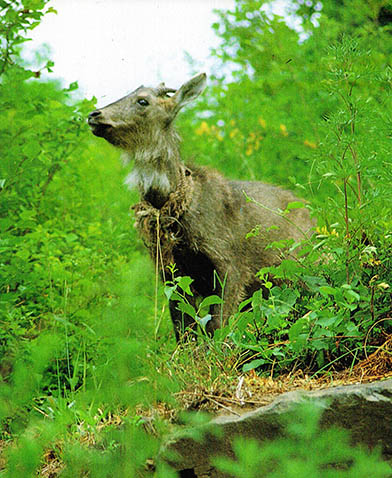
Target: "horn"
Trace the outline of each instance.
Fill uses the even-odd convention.
[[[156,91],[157,96],[164,96],[168,94],[169,93],[174,93],[178,90],[171,88],[167,87],[166,88],[165,83],[161,82],[163,83],[159,84],[155,91]]]

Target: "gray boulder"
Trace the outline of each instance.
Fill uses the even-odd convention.
[[[232,446],[234,437],[255,438],[261,441],[272,440],[285,435],[284,418],[294,413],[298,405],[310,400],[319,404],[322,408],[320,425],[324,428],[338,426],[349,431],[353,445],[362,444],[372,449],[376,446],[380,447],[385,458],[392,459],[392,379],[373,383],[342,386],[309,392],[299,391],[285,393],[268,405],[264,406],[240,416],[221,416],[212,420],[198,432],[203,432],[204,439],[200,441],[190,433],[180,433],[173,437],[165,446],[162,454],[174,469],[180,472],[182,478],[223,478],[228,475],[219,472],[212,467],[211,459],[216,456],[234,457]]]

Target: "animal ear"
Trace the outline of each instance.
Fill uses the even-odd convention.
[[[172,97],[175,104],[173,114],[176,115],[181,108],[194,100],[204,91],[206,84],[206,80],[207,76],[204,72],[193,77],[189,81],[182,85]]]

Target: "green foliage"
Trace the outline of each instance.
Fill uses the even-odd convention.
[[[195,306],[191,302],[191,278],[175,277],[162,289],[158,288],[153,269],[129,218],[128,207],[138,199],[125,190],[117,152],[91,136],[84,121],[95,100],[75,102],[72,95],[76,82],[62,90],[56,82],[40,81],[40,71],[54,66],[49,60],[36,72],[19,60],[20,47],[45,12],[46,0],[0,0],[0,414],[7,466],[4,477],[34,476],[45,467],[45,453],[65,464],[61,476],[145,476],[145,461],[156,455],[169,427],[165,421],[154,420],[154,434],[146,434],[150,422],[140,414],[167,404],[174,406],[174,392],[191,384],[213,388],[218,380],[232,385],[235,374],[255,369],[270,373],[300,367],[316,372],[329,366],[349,366],[380,343],[383,331],[391,331],[387,318],[391,308],[391,170],[390,166],[391,56],[390,27],[380,16],[384,1],[324,2],[320,13],[317,3],[292,2],[304,22],[302,38],[280,19],[266,14],[261,0],[238,0],[233,12],[221,12],[214,28],[223,41],[214,53],[221,65],[203,102],[180,118],[184,156],[191,157],[198,150],[197,162],[215,166],[230,177],[265,180],[287,186],[309,199],[318,227],[313,239],[302,244],[298,258],[259,272],[265,290],[256,292],[212,339],[204,334],[212,305],[221,303],[220,296],[206,298]],[[354,463],[339,476],[361,476],[364,465],[385,477],[383,465],[348,447],[346,438],[334,432],[316,433],[314,422],[304,413],[289,439],[262,448],[266,466],[273,464],[281,475],[331,476],[321,467],[337,459]],[[169,319],[163,303],[165,295],[201,325],[197,344],[185,343],[175,350]],[[259,444],[237,445],[239,464],[248,463],[248,469],[225,461],[220,466],[236,476],[253,476],[262,465],[251,453]],[[298,249],[299,245],[282,240],[268,246],[278,249]],[[155,476],[167,478],[176,474],[159,464]],[[304,459],[306,446],[315,451],[311,464]],[[341,450],[326,450],[326,442],[341,443]],[[248,232],[250,237],[260,234],[263,224]],[[319,15],[320,29],[311,23]],[[317,449],[327,451],[317,458]]]
[[[0,156],[0,359],[1,363],[0,402],[1,439],[14,441],[6,450],[7,468],[5,476],[20,477],[32,476],[43,467],[42,457],[49,447],[66,462],[68,476],[73,476],[103,461],[102,451],[75,445],[87,434],[95,435],[103,448],[108,446],[105,437],[99,438],[101,425],[117,406],[124,412],[128,406],[149,404],[158,398],[170,402],[164,379],[158,392],[155,386],[156,374],[145,357],[146,348],[143,341],[151,332],[150,322],[141,321],[140,317],[153,315],[151,279],[154,275],[147,257],[140,259],[137,250],[140,246],[128,215],[128,208],[132,200],[122,184],[124,175],[118,160],[118,153],[103,144],[97,145],[87,128],[85,117],[94,107],[94,101],[74,101],[70,95],[77,85],[62,90],[55,82],[43,82],[17,59],[17,48],[28,17],[39,19],[45,2],[25,2],[21,4],[3,2],[2,28],[10,30],[7,44],[1,44],[8,52],[1,74],[0,97]],[[137,475],[129,470],[139,468],[145,454],[158,445],[134,422],[131,413],[127,430],[133,437],[128,444],[146,442],[145,451],[133,461],[119,459],[119,445],[109,452],[111,462],[119,474]],[[111,403],[113,408],[102,413],[103,403]],[[128,283],[127,293],[117,283]],[[125,430],[116,443],[125,441]],[[145,278],[136,281],[141,269]]]
[[[232,11],[222,11],[214,28],[224,41],[214,54],[221,59],[222,67],[214,79],[213,94],[190,113],[193,118],[208,108],[209,116],[185,123],[186,133],[193,128],[195,141],[184,142],[185,151],[201,150],[201,162],[218,164],[229,175],[265,180],[297,188],[299,195],[309,198],[318,227],[312,240],[303,244],[297,260],[286,260],[278,267],[271,267],[261,271],[265,291],[271,291],[267,300],[257,291],[248,307],[230,320],[226,332],[237,346],[250,352],[244,371],[254,368],[279,371],[296,365],[314,370],[328,365],[351,366],[380,343],[383,329],[390,331],[391,323],[385,319],[391,311],[391,219],[392,215],[390,159],[391,143],[391,70],[389,62],[392,53],[390,40],[391,24],[380,20],[386,1],[324,2],[321,8],[318,2],[293,2],[292,8],[300,15],[303,31],[301,35],[289,28],[283,20],[268,13],[267,2],[260,0],[239,0]],[[283,240],[269,245],[281,251],[298,249],[298,245]],[[251,237],[262,232],[263,225],[258,225],[247,235]]]
[[[0,21],[0,76],[12,67],[12,71],[22,76],[26,79],[33,76],[39,77],[39,72],[34,72],[27,70],[18,64],[19,46],[28,40],[27,33],[39,25],[41,19],[44,14],[43,10],[48,2],[48,0],[0,0],[0,7],[1,14]],[[45,13],[56,12],[51,6]],[[54,63],[48,62],[45,68],[49,69]]]
[[[176,303],[176,308],[183,313],[193,318],[200,328],[202,333],[206,335],[206,325],[211,320],[212,316],[208,313],[211,306],[214,305],[223,303],[223,299],[215,294],[202,299],[198,305],[197,309],[189,302],[189,296],[193,296],[190,286],[193,281],[194,280],[187,276],[179,276],[175,277],[175,266],[171,270],[173,278],[172,280],[165,283],[165,294],[168,300],[171,300]]]
[[[284,476],[286,478],[297,478],[305,476],[316,478],[368,478],[370,468],[372,477],[385,478],[390,476],[391,468],[387,463],[381,462],[378,453],[367,453],[359,448],[350,447],[348,434],[342,430],[334,429],[321,430],[318,424],[322,408],[307,404],[298,409],[295,415],[290,418],[287,425],[287,437],[266,443],[261,443],[256,440],[237,438],[234,444],[234,450],[236,457],[236,461],[225,458],[219,458],[215,460],[217,468],[235,478],[276,478]]]
[[[57,363],[50,366],[52,375],[42,388],[75,388],[81,378],[79,359],[96,340],[91,328],[100,309],[112,300],[107,277],[114,275],[128,260],[128,253],[134,249],[134,232],[127,221],[116,222],[116,216],[128,207],[129,201],[125,192],[121,195],[122,172],[117,164],[117,154],[103,146],[98,152],[90,139],[85,120],[87,113],[93,109],[93,102],[85,100],[72,105],[70,93],[74,86],[61,90],[56,83],[39,81],[13,59],[19,40],[13,35],[8,40],[9,60],[1,77],[0,100],[0,147],[2,160],[0,164],[0,320],[2,324],[0,332],[0,354],[3,374],[7,377],[14,357],[43,332],[49,330],[65,339]],[[39,18],[44,2],[25,2],[24,9],[30,13],[16,11],[13,29],[25,29],[26,14]],[[10,27],[9,21],[13,8],[4,6],[6,13],[2,19],[4,29]],[[108,163],[113,165],[111,176],[107,172]],[[116,202],[112,200],[114,190],[119,193]]]

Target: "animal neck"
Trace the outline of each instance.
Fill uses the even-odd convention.
[[[174,131],[172,136],[166,137],[161,136],[157,137],[155,142],[151,141],[148,146],[138,150],[133,154],[135,163],[134,168],[129,176],[127,177],[126,182],[131,188],[136,187],[139,189],[142,199],[148,201],[159,210],[168,199],[171,193],[177,190],[181,177],[183,165],[180,158],[178,138]]]

